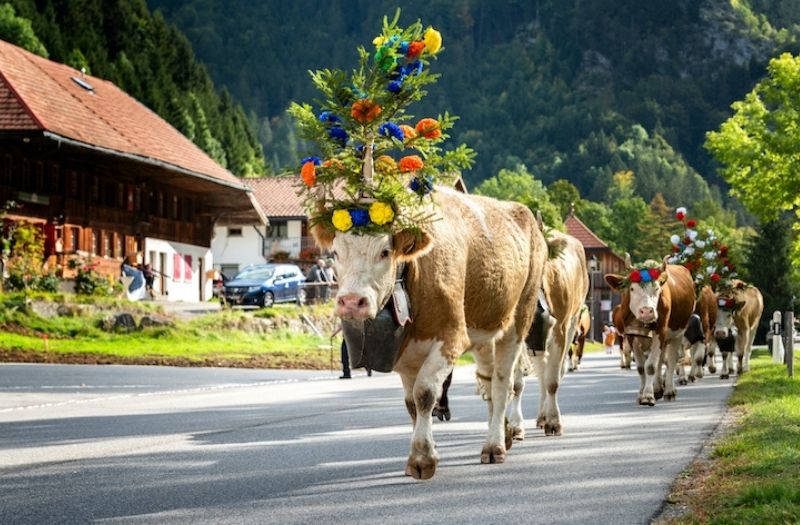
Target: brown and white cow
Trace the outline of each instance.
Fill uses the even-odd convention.
[[[721,379],[727,379],[732,369],[732,355],[735,350],[738,362],[737,375],[748,371],[751,351],[757,328],[764,308],[762,295],[758,289],[739,280],[733,280],[731,288],[718,292],[717,297],[718,312],[714,329],[714,335],[722,354],[722,367],[720,375]]]
[[[631,369],[632,357],[632,341],[633,335],[625,335],[624,312],[620,303],[612,309],[612,321],[617,332],[621,338],[620,351],[620,369]]]
[[[569,361],[568,371],[577,371],[581,363],[586,339],[588,337],[591,326],[591,315],[587,306],[584,304],[580,312],[576,329],[573,339],[568,352],[568,363]]]
[[[569,346],[577,329],[582,308],[589,288],[588,273],[584,248],[575,237],[556,231],[549,233],[547,242],[553,252],[559,254],[546,261],[542,284],[543,294],[549,311],[542,323],[543,333],[536,333],[539,328],[535,323],[528,339],[528,348],[531,364],[538,379],[540,390],[537,427],[544,429],[545,435],[562,435],[563,429],[557,397]],[[514,391],[509,421],[514,439],[523,439],[525,434],[521,406],[521,400],[524,387],[523,366],[518,366],[515,372]],[[538,348],[544,340],[544,348]]]
[[[685,335],[691,368],[688,377],[688,381],[693,382],[697,379],[704,377],[704,366],[707,365],[710,373],[714,373],[716,369],[714,360],[715,356],[716,343],[713,333],[717,315],[716,297],[710,286],[706,285],[701,289],[696,302],[693,319],[691,319]],[[679,379],[682,375],[683,366],[679,367]]]
[[[437,220],[428,223],[419,231],[404,230],[392,235],[360,235],[336,232],[317,224],[312,231],[320,247],[333,250],[339,287],[336,299],[336,314],[344,320],[372,320],[387,302],[395,286],[398,263],[406,262],[405,286],[409,297],[412,322],[407,328],[393,367],[401,377],[405,393],[405,403],[412,420],[413,432],[405,473],[417,479],[428,479],[434,475],[439,460],[432,434],[431,414],[445,379],[451,371],[455,361],[465,350],[474,347],[478,381],[489,404],[489,431],[481,452],[481,463],[503,463],[511,440],[506,440],[505,417],[511,392],[515,364],[524,348],[524,340],[533,317],[547,252],[545,241],[530,210],[523,205],[459,193],[442,187],[435,194]]]
[[[621,293],[621,310],[624,315],[625,336],[631,336],[632,349],[636,356],[637,369],[640,377],[640,388],[637,400],[639,404],[653,406],[661,394],[667,400],[674,400],[676,396],[674,376],[678,357],[682,348],[684,331],[694,308],[695,298],[694,284],[690,273],[684,266],[662,264],[650,260],[643,265],[648,268],[658,268],[657,277],[647,282],[631,282],[621,275],[608,274],[604,277],[611,288]],[[661,377],[661,369],[664,362],[667,368],[665,375]],[[626,256],[627,268],[631,268],[630,257]],[[623,283],[629,284],[622,289]]]

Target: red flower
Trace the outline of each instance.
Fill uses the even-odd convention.
[[[641,274],[639,270],[635,270],[630,273],[629,277],[632,283],[640,283],[642,280]]]
[[[380,114],[382,110],[381,106],[369,99],[360,99],[353,103],[351,110],[351,116],[357,121],[363,124],[371,122]]]
[[[692,219],[691,219],[687,221],[686,226],[690,229],[691,229],[695,228],[697,224],[696,220]]]
[[[430,118],[422,118],[416,125],[416,131],[423,136],[428,139],[435,139],[441,137],[441,131],[439,123],[436,119]]]
[[[399,170],[404,173],[412,172],[423,168],[424,164],[423,160],[417,155],[412,155],[401,158],[398,163]]]
[[[673,245],[672,250],[672,251],[676,253],[680,251],[680,249],[677,245]]]
[[[315,166],[313,161],[309,161],[302,165],[301,172],[301,177],[305,184],[309,187],[311,187],[315,184],[316,180]]]
[[[686,261],[688,262],[684,263],[684,267],[691,272],[693,271],[694,266],[692,262],[690,261]]]
[[[728,249],[727,245],[722,245],[719,250],[721,255],[725,256],[727,254],[728,250]]]
[[[660,270],[656,268],[652,268],[648,270],[652,281],[654,281],[658,280],[661,274]]]
[[[685,237],[683,240],[684,244],[687,246],[691,245],[693,241],[688,237]]]
[[[406,56],[408,59],[412,59],[418,57],[422,52],[425,48],[426,45],[424,41],[414,41],[409,44]]]
[[[712,273],[710,277],[710,280],[715,283],[719,281],[721,277],[720,276],[720,275],[716,273]]]
[[[675,217],[677,220],[681,221],[685,218],[685,214],[682,212],[676,212]]]

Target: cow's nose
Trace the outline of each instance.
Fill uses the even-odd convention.
[[[641,317],[639,318],[650,319],[654,316],[654,311],[652,307],[641,307],[639,311],[639,315]]]
[[[358,294],[348,294],[337,297],[337,314],[342,317],[353,318],[363,318],[367,317],[369,307],[369,303],[366,297]]]
[[[724,339],[728,337],[728,333],[727,330],[716,330],[714,336],[715,334],[715,338]]]

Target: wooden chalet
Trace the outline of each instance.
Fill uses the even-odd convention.
[[[111,83],[38,56],[0,40],[0,206],[9,201],[18,203],[8,218],[41,224],[46,236],[45,253],[69,278],[68,259],[79,257],[97,262],[101,271],[115,277],[119,275],[120,263],[127,258],[152,265],[158,273],[155,289],[170,300],[198,301],[210,298],[212,258],[210,247],[214,221],[227,220],[264,224],[265,219],[249,188],[156,114]]]
[[[578,239],[582,244],[586,254],[590,280],[590,291],[586,301],[592,314],[592,331],[589,336],[594,340],[600,340],[602,336],[602,329],[605,323],[611,322],[611,311],[614,306],[619,303],[619,294],[610,289],[604,278],[606,273],[623,273],[625,268],[625,260],[618,255],[587,226],[571,212],[565,219],[564,222],[567,233]]]

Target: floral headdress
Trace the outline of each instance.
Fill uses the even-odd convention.
[[[620,282],[619,289],[629,288],[633,283],[645,284],[659,282],[662,276],[662,264],[652,260],[648,260],[643,263],[631,266],[628,275]]]
[[[310,73],[314,84],[325,95],[316,114],[310,105],[292,103],[289,112],[296,120],[300,136],[314,146],[318,154],[304,158],[300,165],[300,189],[312,222],[334,231],[364,234],[391,233],[406,229],[418,229],[435,218],[430,195],[436,184],[471,166],[475,153],[464,145],[445,152],[440,148],[457,117],[447,114],[415,120],[406,111],[407,106],[423,98],[426,86],[435,82],[439,76],[428,72],[429,63],[442,49],[442,36],[432,26],[424,29],[419,21],[404,29],[398,27],[399,9],[391,23],[384,18],[382,33],[374,39],[374,53],[359,47],[359,68],[348,75],[339,70],[322,70]]]
[[[686,267],[691,273],[697,290],[708,284],[715,290],[729,286],[730,281],[737,276],[734,265],[729,258],[728,247],[717,239],[712,228],[704,231],[697,229],[697,220],[688,218],[686,207],[678,207],[675,213],[675,217],[684,227],[683,235],[673,234],[670,239],[673,247],[673,255],[669,257],[668,262]]]

